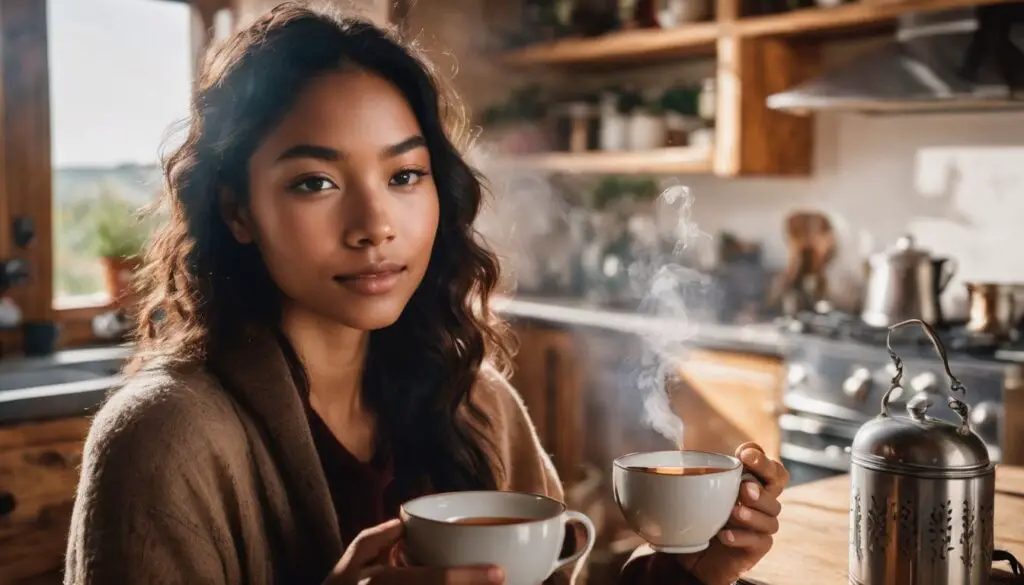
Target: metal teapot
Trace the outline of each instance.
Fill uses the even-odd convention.
[[[967,389],[950,371],[946,351],[934,330],[923,321],[915,319],[893,325],[888,332],[914,323],[923,327],[943,363],[951,387],[945,402],[960,421],[956,425],[928,415],[933,399],[926,390],[908,399],[906,417],[890,413],[890,402],[895,391],[902,390],[903,363],[887,341],[888,352],[897,371],[888,390],[882,398],[880,415],[860,427],[852,446],[849,570],[850,584],[863,585],[989,585],[992,561],[1005,557],[1004,553],[995,556],[993,528],[995,489],[995,467],[982,440],[970,429],[968,405],[961,400]]]
[[[908,235],[899,239],[893,249],[872,255],[867,264],[866,285],[861,316],[863,321],[872,327],[885,327],[910,319],[920,319],[930,324],[940,324],[943,320],[940,297],[955,273],[956,263],[951,259],[932,256],[929,252],[916,246],[913,238]]]

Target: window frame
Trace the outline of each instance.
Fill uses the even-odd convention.
[[[46,0],[0,0],[0,227],[0,259],[20,258],[28,262],[32,273],[28,282],[6,292],[21,309],[24,321],[51,321],[60,325],[61,333],[58,345],[62,347],[101,342],[92,332],[91,322],[94,317],[113,308],[112,303],[70,308],[54,307],[53,171],[49,71],[49,47]],[[170,1],[190,4],[192,8],[192,58],[197,62],[212,40],[214,16],[221,9],[235,10],[234,1],[222,0],[137,0],[142,1]],[[8,228],[17,217],[31,217],[36,233],[34,241],[24,249],[15,249]],[[22,346],[20,329],[0,331],[0,355]]]

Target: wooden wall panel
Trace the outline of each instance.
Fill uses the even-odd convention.
[[[44,320],[52,318],[53,277],[51,192],[52,188],[46,2],[41,0],[0,0],[0,35],[2,114],[0,118],[0,238],[0,257],[6,258],[15,255],[25,258],[30,264],[33,274],[30,282],[11,291],[11,295],[21,308],[26,320]],[[14,251],[11,239],[11,222],[18,217],[30,217],[35,224],[36,240],[26,251]]]

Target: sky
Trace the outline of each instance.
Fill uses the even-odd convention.
[[[162,140],[169,126],[187,114],[192,72],[190,31],[191,15],[187,4],[160,0],[48,0],[48,16],[52,149],[53,163],[56,168],[72,166],[106,167],[129,163],[150,164],[157,162]]]

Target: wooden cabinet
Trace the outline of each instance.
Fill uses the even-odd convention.
[[[688,449],[730,453],[740,444],[747,441],[754,441],[761,445],[770,457],[777,458],[779,454],[780,432],[777,419],[782,410],[781,399],[783,367],[779,357],[694,349],[686,356],[670,389],[673,408],[684,422],[684,446]]]
[[[584,360],[580,345],[571,331],[525,321],[515,322],[514,331],[518,337],[519,345],[512,382],[522,396],[543,445],[550,455],[561,477],[568,483],[578,474],[582,461],[584,432],[582,387],[584,383]]]
[[[1024,466],[1024,364],[1007,365],[1007,372],[1004,384],[1004,403],[1002,425],[1002,442],[1003,446],[1002,463],[1007,465]]]
[[[78,477],[84,439],[90,423],[83,417],[37,423],[31,423],[0,428],[0,585],[61,583],[67,534]]]

